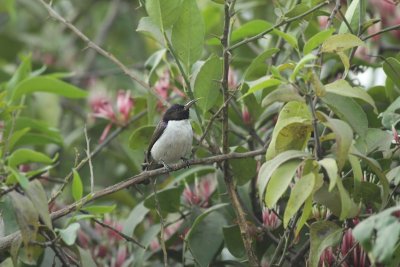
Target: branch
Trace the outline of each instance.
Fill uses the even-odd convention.
[[[100,144],[86,157],[75,167],[75,170],[78,171],[91,159],[94,157],[105,147],[113,140],[132,123],[138,120],[143,117],[146,113],[146,111],[142,111],[131,118],[129,122],[125,125],[115,130]],[[49,201],[49,205],[50,204],[55,201],[55,200],[62,192],[72,177],[73,176],[73,172],[72,171],[65,177],[64,181],[65,181],[52,196]]]
[[[384,33],[389,31],[396,30],[400,30],[400,24],[396,25],[394,25],[383,29],[375,33],[374,33],[362,38],[363,41],[365,41],[376,36]]]
[[[87,44],[88,47],[93,49],[97,52],[103,56],[107,58],[119,67],[123,72],[126,75],[139,84],[145,89],[158,98],[163,104],[168,104],[163,98],[154,91],[154,89],[149,86],[146,82],[141,79],[134,73],[125,65],[112,54],[99,46],[95,43],[72,24],[59,14],[48,4],[43,0],[36,0],[45,7],[51,17],[65,25],[68,28]]]
[[[256,35],[241,41],[230,47],[229,50],[231,51],[243,45],[248,43],[259,39],[264,37],[265,35],[282,26],[297,20],[301,19],[306,16],[323,7],[330,3],[330,1],[326,0],[307,11],[299,15],[289,19],[283,20],[270,28]]]
[[[221,43],[223,48],[223,76],[221,86],[222,87],[224,103],[222,111],[222,141],[223,153],[226,154],[229,152],[229,112],[229,88],[228,81],[230,60],[231,56],[230,41],[229,42],[232,28],[232,18],[234,14],[234,10],[235,0],[225,0],[224,9],[224,26],[223,35],[221,39]],[[232,176],[228,159],[223,162],[222,170],[223,168],[224,179],[229,197],[236,215],[240,231],[244,246],[250,266],[260,266],[259,262],[252,245],[252,238],[249,227],[247,223],[246,215],[242,207]]]

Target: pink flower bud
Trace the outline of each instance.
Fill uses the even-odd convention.
[[[281,224],[281,221],[276,214],[271,210],[267,208],[263,208],[262,215],[263,224],[266,228],[270,230],[274,230],[278,228]]]
[[[129,91],[124,91],[120,90],[118,93],[117,100],[117,106],[118,112],[122,115],[122,119],[125,124],[128,120],[130,116],[131,111],[134,105],[134,102],[130,95],[131,92]]]
[[[251,116],[247,107],[245,105],[242,109],[242,118],[245,125],[247,125],[251,124]]]

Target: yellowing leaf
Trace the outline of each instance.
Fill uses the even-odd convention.
[[[330,37],[326,40],[325,41],[322,46],[322,52],[334,53],[341,52],[345,51],[351,48],[364,45],[364,43],[361,39],[354,35],[349,33],[343,33],[345,34],[340,34],[334,35]]]

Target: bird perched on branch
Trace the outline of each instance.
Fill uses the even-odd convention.
[[[156,128],[151,139],[149,146],[146,153],[145,161],[142,166],[144,170],[150,170],[162,167],[163,166],[170,169],[169,164],[175,163],[181,160],[187,161],[185,157],[190,154],[192,147],[193,131],[189,119],[189,109],[198,99],[189,101],[186,105],[175,104],[168,108],[161,119]]]

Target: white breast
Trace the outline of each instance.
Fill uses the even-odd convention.
[[[191,125],[189,120],[180,120],[178,121],[169,121],[167,126],[160,138],[156,141],[151,150],[151,154],[154,160],[160,163],[163,162],[169,164],[178,162],[181,158],[189,155],[191,151],[192,145],[193,134]]]

